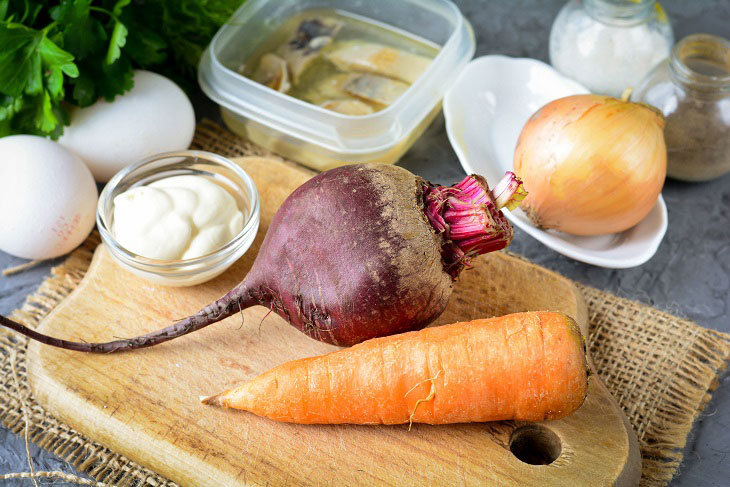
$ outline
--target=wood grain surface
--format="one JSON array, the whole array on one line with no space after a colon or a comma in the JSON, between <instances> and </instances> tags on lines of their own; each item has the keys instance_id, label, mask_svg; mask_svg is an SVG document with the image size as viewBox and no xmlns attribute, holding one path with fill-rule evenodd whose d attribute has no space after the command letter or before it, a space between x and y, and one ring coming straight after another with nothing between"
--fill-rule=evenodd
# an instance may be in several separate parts
<instances>
[{"instance_id":1,"label":"wood grain surface","mask_svg":"<svg viewBox=\"0 0 730 487\"><path fill-rule=\"evenodd\" d=\"M86 355L31 343L28 353L29 378L36 397L50 412L88 436L185 486L313 484L344 485L382 484L399 485L638 485L640 461L636 440L615 402L597 377L592 375L587 400L577 412L561 420L537 424L510 422L440 426L416 425L409 431L407 426L310 426L276 423L247 413L200 405L197 396L214 393L240 383L284 361L324 353L337 348L312 340L263 307L254 307L191 335L144 350L114 355ZM190 288L165 288L145 282L118 267L102 244L97 250L87 275L75 291L40 324L41 332L60 337L100 341L146 333L194 312L238 283L249 267L274 212L290 192L311 175L274 159L246 158L239 161L257 184L262 201L261 230L250 251L224 274L210 282ZM560 310L576 318L585 331L587 324L586 306L572 283L558 275L517 258L498 253L478 258L475 267L461 275L448 307L436 324L529 310ZM532 462L555 460L543 466L523 462L513 452Z\"/></svg>"}]
</instances>

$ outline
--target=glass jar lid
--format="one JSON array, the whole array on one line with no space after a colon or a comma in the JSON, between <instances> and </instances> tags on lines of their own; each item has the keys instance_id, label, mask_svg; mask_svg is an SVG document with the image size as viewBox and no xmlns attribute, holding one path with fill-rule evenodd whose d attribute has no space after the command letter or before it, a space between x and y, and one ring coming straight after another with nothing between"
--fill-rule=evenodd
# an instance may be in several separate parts
<instances>
[{"instance_id":1,"label":"glass jar lid","mask_svg":"<svg viewBox=\"0 0 730 487\"><path fill-rule=\"evenodd\" d=\"M655 0L585 0L585 7L587 12L595 19L608 24L620 26L631 26L646 22L650 16L656 4Z\"/></svg>"}]
</instances>

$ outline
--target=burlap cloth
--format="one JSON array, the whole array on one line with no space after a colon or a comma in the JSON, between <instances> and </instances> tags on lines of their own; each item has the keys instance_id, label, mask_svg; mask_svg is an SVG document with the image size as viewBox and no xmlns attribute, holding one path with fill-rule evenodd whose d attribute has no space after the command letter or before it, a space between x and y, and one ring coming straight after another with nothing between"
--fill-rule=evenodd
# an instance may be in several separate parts
<instances>
[{"instance_id":1,"label":"burlap cloth","mask_svg":"<svg viewBox=\"0 0 730 487\"><path fill-rule=\"evenodd\" d=\"M643 458L642 487L668 484L682 460L682 450L694 420L706 404L730 355L730 335L707 329L689 321L664 313L645 305L578 284L588 303L590 320L589 348L598 372L627 415L639 439ZM174 483L89 439L47 414L31 395L26 376L25 361L26 339L0 330L0 420L2 424L62 458L100 482L110 485L170 486ZM13 316L33 327L75 288L85 273L99 239L95 233L62 264L52 270L52 274ZM262 149L250 145L211 122L205 121L199 126L192 146L228 156L267 155Z\"/></svg>"}]
</instances>

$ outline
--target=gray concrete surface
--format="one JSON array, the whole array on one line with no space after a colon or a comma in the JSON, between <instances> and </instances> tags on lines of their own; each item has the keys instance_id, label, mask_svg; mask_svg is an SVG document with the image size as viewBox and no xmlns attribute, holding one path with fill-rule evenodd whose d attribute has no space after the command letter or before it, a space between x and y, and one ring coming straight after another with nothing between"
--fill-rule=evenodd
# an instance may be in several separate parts
<instances>
[{"instance_id":1,"label":"gray concrete surface","mask_svg":"<svg viewBox=\"0 0 730 487\"><path fill-rule=\"evenodd\" d=\"M656 255L641 267L625 270L604 269L573 261L549 249L518 230L511 250L527 257L537 263L584 283L625 296L686 317L711 328L730 333L730 176L713 182L701 184L687 184L668 180L663 192L669 211L669 230ZM457 0L458 5L473 25L477 38L477 55L497 53L515 56L527 56L547 61L548 35L552 21L564 2L560 0ZM685 459L671 486L730 486L730 376L725 376L708 406L696 422L684 450ZM451 184L464 174L446 138L442 118L438 118L427 132L403 158L401 165L433 181ZM707 32L730 38L730 0L666 0L663 4L671 19L677 39L694 32ZM10 278L0 278L0 313L7 313L21 304L25 296L36 288L54 262ZM28 470L23 439L0 427L0 473ZM32 451L36 469L59 469L73 473L73 468L46 452L33 446ZM201 96L193 100L199 116L216 116L215 108ZM0 269L22 261L0 252ZM43 480L42 485L67 485L63 482ZM5 485L32 485L29 481Z\"/></svg>"}]
</instances>

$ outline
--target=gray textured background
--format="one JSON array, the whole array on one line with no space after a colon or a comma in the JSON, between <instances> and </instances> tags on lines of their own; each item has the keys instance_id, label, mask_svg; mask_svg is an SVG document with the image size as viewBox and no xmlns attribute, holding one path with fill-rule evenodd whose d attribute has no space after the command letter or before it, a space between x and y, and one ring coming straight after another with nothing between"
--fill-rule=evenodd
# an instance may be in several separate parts
<instances>
[{"instance_id":1,"label":"gray textured background","mask_svg":"<svg viewBox=\"0 0 730 487\"><path fill-rule=\"evenodd\" d=\"M714 182L699 184L687 184L668 180L663 191L669 212L669 230L656 255L641 267L625 270L602 269L570 260L545 247L518 230L510 250L526 256L533 261L577 280L694 320L703 326L729 332L730 276L730 175ZM564 0L456 0L458 5L474 27L477 39L477 56L496 53L548 60L548 33L553 20ZM730 486L730 376L725 376L707 408L697 421L687 442L684 461L672 486ZM438 119L402 160L401 165L435 182L452 184L464 174L446 138L442 117ZM730 38L730 0L667 0L662 3L669 14L677 40L690 33L707 32ZM0 278L0 313L5 314L20 306L25 296L35 289L58 260L10 278ZM24 443L21 438L0 427L0 473L28 470ZM75 471L71 467L47 452L31 447L36 469ZM198 115L216 118L216 109L200 95L194 101ZM23 262L0 252L0 269ZM60 481L40 480L41 485L68 485ZM32 486L30 481L11 484Z\"/></svg>"}]
</instances>

